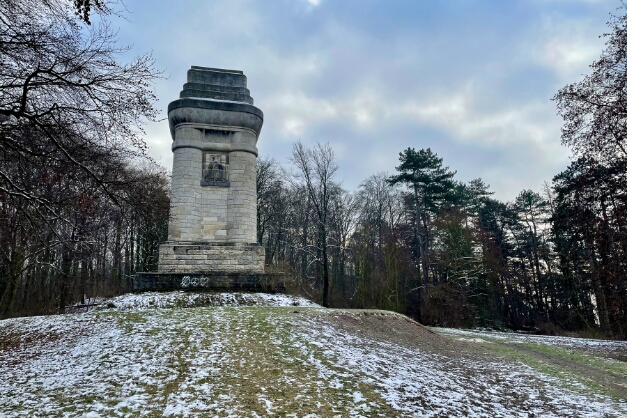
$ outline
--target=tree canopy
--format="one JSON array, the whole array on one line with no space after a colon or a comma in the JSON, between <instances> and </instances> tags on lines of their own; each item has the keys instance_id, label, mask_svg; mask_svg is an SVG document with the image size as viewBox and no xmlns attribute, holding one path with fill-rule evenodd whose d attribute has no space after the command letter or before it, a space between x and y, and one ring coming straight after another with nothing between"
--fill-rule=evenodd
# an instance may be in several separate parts
<instances>
[{"instance_id":1,"label":"tree canopy","mask_svg":"<svg viewBox=\"0 0 627 418\"><path fill-rule=\"evenodd\" d=\"M627 14L611 15L608 25L612 32L602 35L607 38L606 47L599 58L590 65L591 73L584 76L583 80L568 85L559 90L553 99L557 105L558 113L564 120L562 131L562 143L572 149L575 155L607 161L627 158Z\"/></svg>"}]
</instances>

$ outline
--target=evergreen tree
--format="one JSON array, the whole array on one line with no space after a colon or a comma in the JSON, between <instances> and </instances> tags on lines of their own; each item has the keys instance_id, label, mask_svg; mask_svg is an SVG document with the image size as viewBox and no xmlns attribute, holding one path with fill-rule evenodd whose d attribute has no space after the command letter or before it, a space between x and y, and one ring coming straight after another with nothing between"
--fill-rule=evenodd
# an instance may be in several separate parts
<instances>
[{"instance_id":1,"label":"evergreen tree","mask_svg":"<svg viewBox=\"0 0 627 418\"><path fill-rule=\"evenodd\" d=\"M428 283L428 265L427 258L429 247L429 228L430 214L437 213L444 203L452 198L455 185L452 179L456 172L450 170L442 165L442 160L429 148L416 151L412 148L408 148L399 154L400 165L395 169L400 173L389 178L390 184L405 184L410 191L409 195L414 207L414 217L413 222L414 234L418 249L417 254L421 268L423 281Z\"/></svg>"}]
</instances>

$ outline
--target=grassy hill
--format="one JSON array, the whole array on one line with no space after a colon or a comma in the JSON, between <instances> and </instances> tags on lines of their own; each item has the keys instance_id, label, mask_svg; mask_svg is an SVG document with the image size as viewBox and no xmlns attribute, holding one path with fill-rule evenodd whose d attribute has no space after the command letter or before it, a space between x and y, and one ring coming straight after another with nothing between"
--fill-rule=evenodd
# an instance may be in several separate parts
<instances>
[{"instance_id":1,"label":"grassy hill","mask_svg":"<svg viewBox=\"0 0 627 418\"><path fill-rule=\"evenodd\" d=\"M197 294L179 292L164 294L127 295L108 301L92 312L53 316L0 320L0 416L299 416L624 416L627 412L627 344L619 342L426 328L402 315L384 311L324 309L301 298L279 295L247 294Z\"/></svg>"}]
</instances>

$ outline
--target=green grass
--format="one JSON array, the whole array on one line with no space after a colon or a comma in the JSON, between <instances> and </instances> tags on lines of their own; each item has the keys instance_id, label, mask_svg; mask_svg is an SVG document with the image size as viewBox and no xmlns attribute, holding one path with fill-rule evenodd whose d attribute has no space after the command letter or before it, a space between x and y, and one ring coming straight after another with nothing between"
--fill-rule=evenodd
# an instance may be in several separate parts
<instances>
[{"instance_id":1,"label":"green grass","mask_svg":"<svg viewBox=\"0 0 627 418\"><path fill-rule=\"evenodd\" d=\"M585 353L580 350L571 349L543 344L523 343L518 343L522 346L544 354L546 355L558 357L562 359L583 365L589 366L599 370L603 370L610 373L615 373L624 377L627 376L627 363L611 359L604 358L594 355Z\"/></svg>"},{"instance_id":2,"label":"green grass","mask_svg":"<svg viewBox=\"0 0 627 418\"><path fill-rule=\"evenodd\" d=\"M338 310L300 307L216 307L206 306L191 309L167 308L134 311L102 310L82 316L76 336L61 332L61 341L51 340L54 355L68 355L68 362L81 363L80 376L69 385L51 390L46 385L34 387L31 393L39 399L48 399L52 414L80 416L102 404L107 415L130 416L162 416L166 407L182 403L192 415L225 416L228 412L237 416L286 416L290 414L328 416L349 416L351 412L374 417L404 415L392 409L370 383L374 381L357 367L348 366L345 358L335 358L332 352L341 353L316 344L329 344L323 333L339 325L365 336L373 324L373 336L379 338L387 327L394 336L399 322L381 322L371 316L403 316L385 311L369 310ZM611 387L604 386L598 373L616 377L616 383L627 381L627 364L571 349L532 343L515 343L481 334L486 343L466 343L481 347L480 361L485 361L484 351L494 355L494 366L506 371L513 361L521 362L548 376L557 378L545 384L563 387L585 395L605 395L620 399L613 381ZM593 369L598 372L594 378L574 371L570 364ZM429 408L429 398L412 399L413 404ZM20 334L16 333L4 343L12 350ZM367 338L354 347L359 351L370 347ZM84 338L79 350L72 351L78 337ZM421 334L408 333L401 342ZM354 393L358 391L365 400L356 401ZM470 360L478 350L468 350ZM65 321L73 328L79 322ZM356 409L366 403L371 409ZM268 412L266 400L273 404ZM440 354L435 344L433 354ZM128 400L135 397L136 406Z\"/></svg>"},{"instance_id":3,"label":"green grass","mask_svg":"<svg viewBox=\"0 0 627 418\"><path fill-rule=\"evenodd\" d=\"M356 375L347 374L345 369L334 366L321 350L297 335L290 322L294 310L298 309L301 315L311 308L295 307L202 307L193 309L173 309L161 310L161 314L169 319L164 325L154 320L148 322L147 318L153 311L121 312L105 312L99 313L115 319L124 332L130 334L140 332L152 338L158 339L168 332L175 332L177 344L173 345L164 360L167 372L156 375L162 382L157 385L144 385L143 390L151 399L150 404L162 411L170 396L186 392L191 396L209 396L205 403L214 403L222 408L230 408L247 416L268 414L263 398L272 402L272 413L279 417L297 411L299 415L316 414L323 416L349 416L347 411L353 402L353 392L359 392L374 407L369 411L359 411L366 416L394 416L398 415L373 388L361 382ZM221 370L209 376L194 377L192 363L198 350L209 350L215 340L220 341L223 350L220 355L228 360L215 363ZM321 379L319 367L326 369L335 379L333 387ZM119 387L111 381L105 397L114 400ZM103 355L98 358L105 368L110 355ZM203 385L210 385L211 391L198 392ZM192 339L192 334L204 336L201 341ZM94 400L80 399L81 403L92 403ZM215 315L224 315L223 319L217 321ZM218 417L223 415L220 410L215 410ZM172 321L176 324L174 330L170 328Z\"/></svg>"},{"instance_id":4,"label":"green grass","mask_svg":"<svg viewBox=\"0 0 627 418\"><path fill-rule=\"evenodd\" d=\"M366 385L359 383L353 378L347 377L336 383L338 387L334 388L320 383L318 369L311 363L311 359L340 375L343 371L334 368L318 348L295 336L294 331L289 323L289 315L292 315L293 308L258 307L254 308L236 308L245 315L237 315L234 307L224 309L239 317L231 322L246 330L246 336L235 334L228 335L226 343L231 357L239 360L232 363L227 372L217 377L216 384L220 392L228 393L237 400L240 405L252 412L262 415L267 414L265 404L260 397L270 400L273 406L272 411L280 415L296 411L303 415L314 413L325 416L338 414L344 416L345 407L352 399L353 392L360 391L364 397L378 405L377 411L372 411L373 416L395 416L394 412L387 406L381 397Z\"/></svg>"},{"instance_id":5,"label":"green grass","mask_svg":"<svg viewBox=\"0 0 627 418\"><path fill-rule=\"evenodd\" d=\"M481 335L481 338L493 344L483 344L483 347L511 360L519 361L551 377L556 378L562 387L584 394L599 394L613 397L617 399L624 399L624 396L611 388L602 384L588 376L583 375L553 362L544 361L530 353L517 349L518 347L560 360L575 363L593 368L604 373L611 373L624 380L627 378L627 364L612 360L602 358L576 350L543 344L505 342L501 339Z\"/></svg>"}]
</instances>

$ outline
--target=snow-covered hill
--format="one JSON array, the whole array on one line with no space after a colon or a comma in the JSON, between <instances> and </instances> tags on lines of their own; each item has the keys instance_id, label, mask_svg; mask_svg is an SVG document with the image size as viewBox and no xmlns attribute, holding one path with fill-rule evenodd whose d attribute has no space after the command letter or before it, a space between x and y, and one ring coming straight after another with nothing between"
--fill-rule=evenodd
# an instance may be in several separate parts
<instances>
[{"instance_id":1,"label":"snow-covered hill","mask_svg":"<svg viewBox=\"0 0 627 418\"><path fill-rule=\"evenodd\" d=\"M626 416L627 368L621 359L627 352L626 343L535 337L528 339L516 335L438 329L434 332L403 316L391 312L324 309L304 299L281 295L243 294L196 294L179 293L127 295L110 300L91 312L57 316L12 319L0 321L0 416L290 416Z\"/></svg>"}]
</instances>

